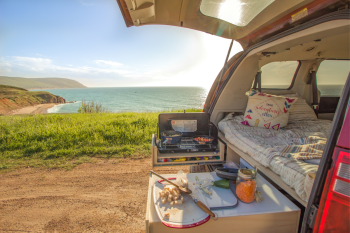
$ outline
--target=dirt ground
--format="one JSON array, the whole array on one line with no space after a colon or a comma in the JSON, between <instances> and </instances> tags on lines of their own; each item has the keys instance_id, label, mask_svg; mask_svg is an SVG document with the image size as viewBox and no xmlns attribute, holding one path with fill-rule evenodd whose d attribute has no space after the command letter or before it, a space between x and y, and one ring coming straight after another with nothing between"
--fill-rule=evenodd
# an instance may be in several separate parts
<instances>
[{"instance_id":1,"label":"dirt ground","mask_svg":"<svg viewBox=\"0 0 350 233\"><path fill-rule=\"evenodd\" d=\"M0 174L0 232L145 232L145 226L144 222L146 207L149 173L151 169L151 159L133 160L99 160L95 163L82 164L71 170L48 170L29 168L25 168L7 173ZM190 166L178 167L173 168L167 167L153 169L161 174L174 173L181 169L188 174Z\"/></svg>"}]
</instances>

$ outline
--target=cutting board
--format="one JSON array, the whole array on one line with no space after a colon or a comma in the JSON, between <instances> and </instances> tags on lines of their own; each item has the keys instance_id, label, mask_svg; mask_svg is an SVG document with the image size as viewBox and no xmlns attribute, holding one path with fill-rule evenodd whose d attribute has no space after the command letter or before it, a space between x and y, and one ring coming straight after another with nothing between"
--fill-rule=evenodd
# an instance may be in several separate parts
<instances>
[{"instance_id":1,"label":"cutting board","mask_svg":"<svg viewBox=\"0 0 350 233\"><path fill-rule=\"evenodd\" d=\"M226 189L220 188L214 186L210 186L209 191L212 192L212 195L209 195L203 192L203 196L205 196L207 202L210 209L211 210L234 208L238 205L238 201L237 199L230 189Z\"/></svg>"},{"instance_id":2,"label":"cutting board","mask_svg":"<svg viewBox=\"0 0 350 233\"><path fill-rule=\"evenodd\" d=\"M237 207L238 203L238 201L236 197L230 189L225 189L213 186L209 186L208 190L213 193L210 195L207 194L201 190L200 191L203 196L206 200L207 205L210 209L211 210L215 210L233 208ZM198 176L199 180L203 179L204 178L199 175L201 174L189 174L187 175L189 179L195 179L195 176ZM218 180L222 179L216 176L208 179L214 179Z\"/></svg>"},{"instance_id":3,"label":"cutting board","mask_svg":"<svg viewBox=\"0 0 350 233\"><path fill-rule=\"evenodd\" d=\"M156 211L159 218L165 226L173 228L179 228L179 229L196 227L205 223L210 219L209 215L197 206L197 205L189 195L183 193L184 199L183 204L179 205L175 205L171 206L169 202L162 204L159 194L160 191L163 190L163 186L169 184L163 180L159 180L154 183L153 189L153 195L155 206ZM208 206L208 204L201 192L193 185L193 181L189 180L189 187L192 191L194 195L196 195L197 199L201 201ZM164 218L165 213L170 213L170 219ZM175 178L170 178L170 180L175 180Z\"/></svg>"}]
</instances>

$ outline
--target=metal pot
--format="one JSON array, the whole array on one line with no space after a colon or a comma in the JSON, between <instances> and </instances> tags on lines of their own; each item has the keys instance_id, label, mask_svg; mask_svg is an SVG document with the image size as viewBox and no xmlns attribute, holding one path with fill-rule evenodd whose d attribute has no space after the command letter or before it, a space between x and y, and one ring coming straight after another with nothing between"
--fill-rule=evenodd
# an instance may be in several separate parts
<instances>
[{"instance_id":1,"label":"metal pot","mask_svg":"<svg viewBox=\"0 0 350 233\"><path fill-rule=\"evenodd\" d=\"M167 145L173 145L179 143L183 134L182 132L172 130L168 130L161 133L162 140L162 144L163 143Z\"/></svg>"}]
</instances>

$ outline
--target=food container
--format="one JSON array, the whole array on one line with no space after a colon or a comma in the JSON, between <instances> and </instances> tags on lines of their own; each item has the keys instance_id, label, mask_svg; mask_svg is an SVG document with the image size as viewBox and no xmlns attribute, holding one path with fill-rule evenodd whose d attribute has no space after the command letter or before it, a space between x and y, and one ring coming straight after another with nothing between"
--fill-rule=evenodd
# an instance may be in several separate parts
<instances>
[{"instance_id":1,"label":"food container","mask_svg":"<svg viewBox=\"0 0 350 233\"><path fill-rule=\"evenodd\" d=\"M232 180L236 181L236 180L238 176L238 170L240 169L230 168L232 169L226 168L216 168L215 171L217 176L223 179Z\"/></svg>"},{"instance_id":2,"label":"food container","mask_svg":"<svg viewBox=\"0 0 350 233\"><path fill-rule=\"evenodd\" d=\"M182 133L178 131L170 130L169 130L161 133L162 139L162 143L166 144L167 145L173 145L179 143L181 139L182 135Z\"/></svg>"},{"instance_id":3,"label":"food container","mask_svg":"<svg viewBox=\"0 0 350 233\"><path fill-rule=\"evenodd\" d=\"M240 201L244 202L245 203L250 203L254 201L255 200L256 184L256 171L252 169L248 169L244 168L245 169L239 169L238 174L238 176L236 182L236 194Z\"/></svg>"},{"instance_id":4,"label":"food container","mask_svg":"<svg viewBox=\"0 0 350 233\"><path fill-rule=\"evenodd\" d=\"M193 140L198 143L201 144L208 144L212 143L214 139L213 137L204 135L205 136L197 136L193 137Z\"/></svg>"}]
</instances>

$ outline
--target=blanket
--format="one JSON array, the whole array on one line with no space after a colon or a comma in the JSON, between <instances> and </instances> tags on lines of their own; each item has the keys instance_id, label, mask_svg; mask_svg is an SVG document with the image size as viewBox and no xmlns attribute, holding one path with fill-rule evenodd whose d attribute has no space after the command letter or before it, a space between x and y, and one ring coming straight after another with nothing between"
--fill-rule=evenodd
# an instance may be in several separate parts
<instances>
[{"instance_id":1,"label":"blanket","mask_svg":"<svg viewBox=\"0 0 350 233\"><path fill-rule=\"evenodd\" d=\"M240 123L243 119L243 115L228 114L218 125L220 130L224 133L227 140L239 149L248 154L254 159L264 166L269 168L274 172L279 175L283 181L291 187L295 189L296 193L305 201L308 201L309 195L308 189L311 189L313 184L309 182L305 183L305 179L308 173L317 173L318 165L311 164L304 162L304 160L321 158L323 153L324 148L331 131L332 122L328 120L306 121L301 121L289 122L285 128L277 131L270 129L246 126Z\"/></svg>"},{"instance_id":2,"label":"blanket","mask_svg":"<svg viewBox=\"0 0 350 233\"><path fill-rule=\"evenodd\" d=\"M245 151L264 166L268 167L272 159L277 156L282 156L294 160L321 159L322 155L327 139L330 133L332 122L328 120L306 121L299 121L290 123L283 129L277 131L270 129L246 126L240 123L243 119L243 115L236 116L230 114L224 118L219 124L219 129L224 133L226 138L240 149Z\"/></svg>"}]
</instances>

